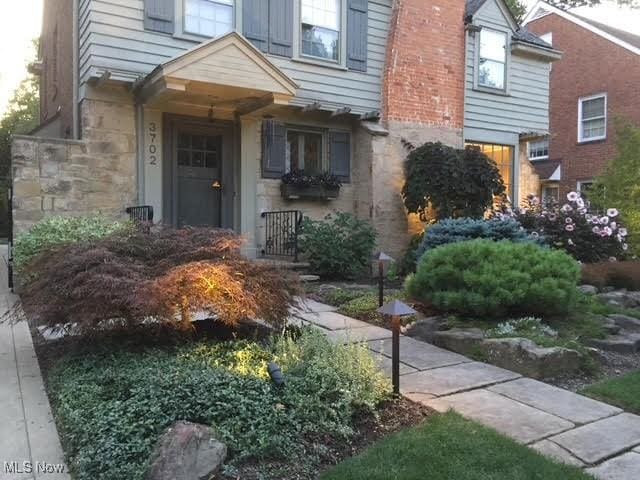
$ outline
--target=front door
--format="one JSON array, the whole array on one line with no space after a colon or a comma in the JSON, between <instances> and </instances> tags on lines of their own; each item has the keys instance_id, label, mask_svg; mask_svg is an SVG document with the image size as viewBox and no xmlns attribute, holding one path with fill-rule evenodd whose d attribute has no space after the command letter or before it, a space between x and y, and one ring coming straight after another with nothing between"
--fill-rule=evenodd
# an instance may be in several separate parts
<instances>
[{"instance_id":1,"label":"front door","mask_svg":"<svg viewBox=\"0 0 640 480\"><path fill-rule=\"evenodd\" d=\"M222 194L222 171L224 155L229 153L224 152L224 133L219 131L208 131L198 128L179 128L176 133L177 137L174 159L177 163L175 207L178 227L187 226L201 226L220 227L222 223L221 218Z\"/></svg>"}]
</instances>

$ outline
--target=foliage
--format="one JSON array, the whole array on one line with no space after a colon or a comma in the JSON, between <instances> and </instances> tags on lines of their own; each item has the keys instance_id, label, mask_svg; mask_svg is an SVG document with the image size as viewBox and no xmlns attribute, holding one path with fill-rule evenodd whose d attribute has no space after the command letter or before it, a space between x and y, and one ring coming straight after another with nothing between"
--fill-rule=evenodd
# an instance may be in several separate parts
<instances>
[{"instance_id":1,"label":"foliage","mask_svg":"<svg viewBox=\"0 0 640 480\"><path fill-rule=\"evenodd\" d=\"M373 289L366 290L364 291L360 289L336 288L330 290L322 296L322 300L327 303L331 305L339 307L340 306L362 296L366 294L373 293Z\"/></svg>"},{"instance_id":2,"label":"foliage","mask_svg":"<svg viewBox=\"0 0 640 480\"><path fill-rule=\"evenodd\" d=\"M414 480L435 479L476 480L532 480L536 479L559 480L591 480L590 476L584 473L578 468L555 462L524 445L517 443L492 429L480 425L453 412L449 412L442 415L433 415L424 424L400 432L384 439L357 456L346 461L322 475L320 480L386 480L391 479Z\"/></svg>"},{"instance_id":3,"label":"foliage","mask_svg":"<svg viewBox=\"0 0 640 480\"><path fill-rule=\"evenodd\" d=\"M603 216L591 212L589 202L584 201L578 192L570 192L567 196L567 202L561 206L557 205L542 205L538 198L530 195L522 207L506 214L518 220L531 234L543 236L549 245L565 251L581 262L594 262L613 259L621 259L627 256L628 246L626 242L627 230L622 223L617 209L609 208ZM506 216L501 214L501 219Z\"/></svg>"},{"instance_id":4,"label":"foliage","mask_svg":"<svg viewBox=\"0 0 640 480\"><path fill-rule=\"evenodd\" d=\"M370 263L376 238L376 233L373 227L366 221L359 219L348 213L337 212L333 215L329 214L321 221L315 221L305 217L302 224L300 240L300 248L310 265L312 270L321 276L333 278L352 278L364 272Z\"/></svg>"},{"instance_id":5,"label":"foliage","mask_svg":"<svg viewBox=\"0 0 640 480\"><path fill-rule=\"evenodd\" d=\"M408 246L399 262L395 263L396 272L401 276L405 276L415 272L416 264L418 257L417 250L423 241L426 230L412 236Z\"/></svg>"},{"instance_id":6,"label":"foliage","mask_svg":"<svg viewBox=\"0 0 640 480\"><path fill-rule=\"evenodd\" d=\"M341 305L338 311L344 315L378 325L385 325L387 320L380 314L376 311L379 307L379 298L377 293L369 292L353 299ZM403 299L403 293L392 293L384 296L384 303L397 299ZM407 317L403 317L403 323L409 323L416 319L412 316Z\"/></svg>"},{"instance_id":7,"label":"foliage","mask_svg":"<svg viewBox=\"0 0 640 480\"><path fill-rule=\"evenodd\" d=\"M17 237L14 246L14 261L16 268L20 270L29 263L29 261L39 254L45 252L53 247L65 244L90 242L99 239L116 232L124 232L132 229L131 223L116 221L100 215L85 217L52 217L41 221L36 224L27 232Z\"/></svg>"},{"instance_id":8,"label":"foliage","mask_svg":"<svg viewBox=\"0 0 640 480\"><path fill-rule=\"evenodd\" d=\"M426 251L442 245L481 238L496 240L508 240L514 242L525 242L540 243L539 234L531 235L522 228L518 221L510 218L497 218L487 219L489 220L468 218L448 219L442 220L427 229L422 242L416 251L416 259L419 260Z\"/></svg>"},{"instance_id":9,"label":"foliage","mask_svg":"<svg viewBox=\"0 0 640 480\"><path fill-rule=\"evenodd\" d=\"M563 10L567 10L578 7L585 6L596 6L602 3L602 0L548 0L550 4L558 8ZM620 7L640 8L640 1L636 0L614 0Z\"/></svg>"},{"instance_id":10,"label":"foliage","mask_svg":"<svg viewBox=\"0 0 640 480\"><path fill-rule=\"evenodd\" d=\"M432 305L445 312L460 314L464 316L491 316L497 318L520 315L534 315L549 316L567 314L576 299L579 270L577 262L563 252L544 248L533 244L481 239L445 245L429 251L420 259L416 274L406 280L406 289L410 297Z\"/></svg>"},{"instance_id":11,"label":"foliage","mask_svg":"<svg viewBox=\"0 0 640 480\"><path fill-rule=\"evenodd\" d=\"M585 388L580 393L623 408L628 411L636 414L640 414L640 369L618 377L609 379L596 383Z\"/></svg>"},{"instance_id":12,"label":"foliage","mask_svg":"<svg viewBox=\"0 0 640 480\"><path fill-rule=\"evenodd\" d=\"M628 242L636 255L640 255L640 127L634 127L628 124L618 124L617 129L618 140L617 145L618 154L608 165L606 170L601 176L597 178L593 186L589 191L589 199L601 209L614 207L623 213L629 232Z\"/></svg>"},{"instance_id":13,"label":"foliage","mask_svg":"<svg viewBox=\"0 0 640 480\"><path fill-rule=\"evenodd\" d=\"M551 337L557 337L558 332L547 325L543 324L541 318L531 317L524 317L522 318L509 320L505 322L500 323L495 327L486 331L486 336L493 338L515 337L525 335L529 338L535 335Z\"/></svg>"},{"instance_id":14,"label":"foliage","mask_svg":"<svg viewBox=\"0 0 640 480\"><path fill-rule=\"evenodd\" d=\"M282 183L285 184L289 184L303 188L308 188L314 186L321 186L330 190L336 190L340 188L342 184L339 178L329 172L324 172L320 174L307 174L302 170L292 170L281 177Z\"/></svg>"},{"instance_id":15,"label":"foliage","mask_svg":"<svg viewBox=\"0 0 640 480\"><path fill-rule=\"evenodd\" d=\"M504 0L515 19L518 24L520 24L524 18L527 12L527 6L519 0Z\"/></svg>"},{"instance_id":16,"label":"foliage","mask_svg":"<svg viewBox=\"0 0 640 480\"><path fill-rule=\"evenodd\" d=\"M316 461L325 438L348 439L353 435L352 418L357 411L373 409L389 393L388 383L364 345L334 346L319 332L306 329L298 340L282 338L267 346L242 341L219 344L202 343L170 350L148 349L128 351L120 347L112 347L101 353L69 356L50 371L49 380L52 402L70 464L76 479L139 480L144 478L148 458L160 434L178 419L211 425L230 449L232 464L250 459L281 459L292 463ZM273 386L267 376L265 367L268 361L276 361L282 367L287 383L281 390Z\"/></svg>"},{"instance_id":17,"label":"foliage","mask_svg":"<svg viewBox=\"0 0 640 480\"><path fill-rule=\"evenodd\" d=\"M403 199L408 212L420 214L421 219L426 220L429 210L433 209L437 219L452 217L467 217L481 218L493 202L495 196L504 195L505 187L499 171L494 161L477 149L470 147L463 150L452 148L439 142L433 143L429 142L411 151L405 163L405 183L402 190Z\"/></svg>"},{"instance_id":18,"label":"foliage","mask_svg":"<svg viewBox=\"0 0 640 480\"><path fill-rule=\"evenodd\" d=\"M143 322L151 317L162 323L174 326L179 319L185 327L196 312L206 311L225 323L233 325L244 317L261 318L274 324L284 321L299 289L297 280L292 274L267 265L249 261L239 254L241 239L231 231L200 228L166 229L147 234L136 230L115 233L94 241L56 246L33 258L24 269L28 280L23 287L22 304L37 322L50 325L75 321L80 329L92 330L102 328L105 321L117 320L128 326Z\"/></svg>"},{"instance_id":19,"label":"foliage","mask_svg":"<svg viewBox=\"0 0 640 480\"><path fill-rule=\"evenodd\" d=\"M582 283L592 285L601 288L607 286L618 288L625 288L629 290L640 290L640 261L637 260L633 261L611 262L602 262L590 264L584 264L582 267Z\"/></svg>"}]
</instances>

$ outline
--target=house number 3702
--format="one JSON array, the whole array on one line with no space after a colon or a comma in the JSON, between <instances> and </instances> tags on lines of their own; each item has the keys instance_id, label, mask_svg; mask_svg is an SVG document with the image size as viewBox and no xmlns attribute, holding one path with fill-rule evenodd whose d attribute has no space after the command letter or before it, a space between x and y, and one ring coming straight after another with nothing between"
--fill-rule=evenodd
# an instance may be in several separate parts
<instances>
[{"instance_id":1,"label":"house number 3702","mask_svg":"<svg viewBox=\"0 0 640 480\"><path fill-rule=\"evenodd\" d=\"M149 161L150 165L157 165L157 126L155 122L150 122L148 130L149 140L148 152L149 156Z\"/></svg>"}]
</instances>

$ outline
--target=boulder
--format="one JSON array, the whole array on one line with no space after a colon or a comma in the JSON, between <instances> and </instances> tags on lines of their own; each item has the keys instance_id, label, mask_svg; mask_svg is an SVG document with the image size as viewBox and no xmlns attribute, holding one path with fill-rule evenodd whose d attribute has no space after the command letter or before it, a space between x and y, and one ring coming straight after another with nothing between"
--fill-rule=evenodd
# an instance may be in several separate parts
<instances>
[{"instance_id":1,"label":"boulder","mask_svg":"<svg viewBox=\"0 0 640 480\"><path fill-rule=\"evenodd\" d=\"M215 432L210 426L180 421L170 427L163 433L153 453L150 467L146 480L209 480L223 463L227 455L227 448L225 444L216 439Z\"/></svg>"},{"instance_id":2,"label":"boulder","mask_svg":"<svg viewBox=\"0 0 640 480\"><path fill-rule=\"evenodd\" d=\"M433 337L434 333L444 330L447 325L447 321L446 317L440 316L432 316L430 317L422 318L415 321L406 326L403 333L408 336L416 338L430 343L433 342Z\"/></svg>"},{"instance_id":3,"label":"boulder","mask_svg":"<svg viewBox=\"0 0 640 480\"><path fill-rule=\"evenodd\" d=\"M448 330L434 332L432 336L432 343L440 347L448 349L461 354L470 354L477 350L477 348L482 342L484 338L484 335L481 329L475 328L464 329L455 328Z\"/></svg>"},{"instance_id":4,"label":"boulder","mask_svg":"<svg viewBox=\"0 0 640 480\"><path fill-rule=\"evenodd\" d=\"M613 306L627 308L636 308L640 307L640 292L629 292L623 289L621 290L615 290L598 294L597 297L605 303Z\"/></svg>"},{"instance_id":5,"label":"boulder","mask_svg":"<svg viewBox=\"0 0 640 480\"><path fill-rule=\"evenodd\" d=\"M581 367L582 361L580 353L574 350L560 347L541 347L529 339L521 338L499 338L497 339L486 339L481 346L481 350L489 363L533 378L540 379L558 376L576 371Z\"/></svg>"},{"instance_id":6,"label":"boulder","mask_svg":"<svg viewBox=\"0 0 640 480\"><path fill-rule=\"evenodd\" d=\"M640 333L629 333L624 331L616 335L611 335L604 339L593 339L589 341L590 345L601 350L610 351L625 354L632 354L640 351Z\"/></svg>"},{"instance_id":7,"label":"boulder","mask_svg":"<svg viewBox=\"0 0 640 480\"><path fill-rule=\"evenodd\" d=\"M640 333L640 319L635 318L627 315L619 314L612 314L607 316L607 319L611 321L617 325L621 329L623 329L629 332L633 332Z\"/></svg>"},{"instance_id":8,"label":"boulder","mask_svg":"<svg viewBox=\"0 0 640 480\"><path fill-rule=\"evenodd\" d=\"M598 293L598 290L596 286L590 285L584 284L586 285L579 285L578 290L587 295L594 295Z\"/></svg>"}]
</instances>

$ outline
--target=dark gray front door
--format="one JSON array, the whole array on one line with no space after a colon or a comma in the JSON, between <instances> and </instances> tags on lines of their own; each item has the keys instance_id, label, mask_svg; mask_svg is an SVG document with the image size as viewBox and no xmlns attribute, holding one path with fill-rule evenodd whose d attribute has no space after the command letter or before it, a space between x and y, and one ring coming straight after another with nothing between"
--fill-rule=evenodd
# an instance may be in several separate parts
<instances>
[{"instance_id":1,"label":"dark gray front door","mask_svg":"<svg viewBox=\"0 0 640 480\"><path fill-rule=\"evenodd\" d=\"M186 226L202 226L221 227L221 212L222 170L224 151L224 134L214 132L205 132L199 129L178 129L177 134L176 151L174 157L177 163L177 190L176 201L177 223L179 227Z\"/></svg>"}]
</instances>

